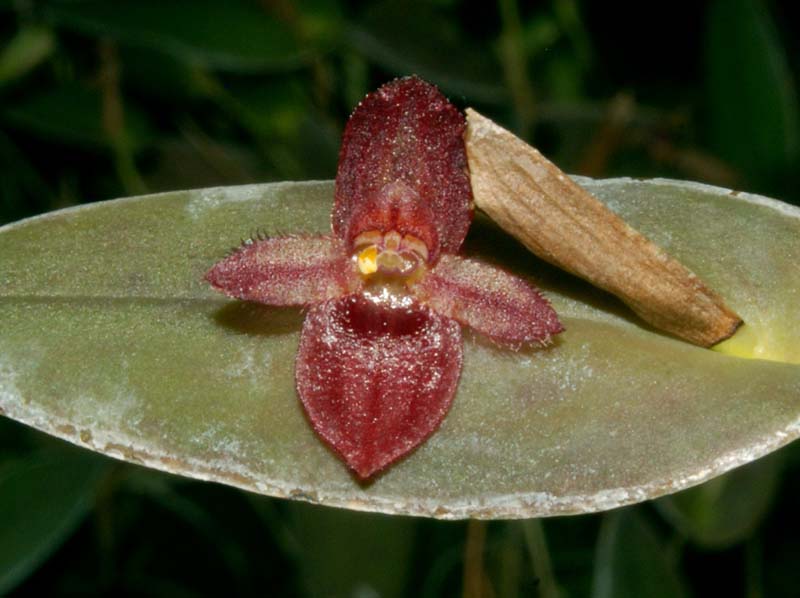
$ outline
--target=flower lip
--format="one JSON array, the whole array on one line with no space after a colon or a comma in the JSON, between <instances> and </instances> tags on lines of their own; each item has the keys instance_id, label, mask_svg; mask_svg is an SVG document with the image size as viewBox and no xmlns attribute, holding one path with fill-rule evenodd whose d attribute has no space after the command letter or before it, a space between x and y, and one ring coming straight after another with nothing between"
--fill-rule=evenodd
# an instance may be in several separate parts
<instances>
[{"instance_id":1,"label":"flower lip","mask_svg":"<svg viewBox=\"0 0 800 598\"><path fill-rule=\"evenodd\" d=\"M458 324L409 298L399 303L395 297L373 296L369 293L358 293L323 302L311 308L304 323L299 346L296 373L297 388L306 413L317 434L337 453L362 480L366 480L410 452L438 428L449 409L454 397L463 360L462 335Z\"/></svg>"}]
</instances>

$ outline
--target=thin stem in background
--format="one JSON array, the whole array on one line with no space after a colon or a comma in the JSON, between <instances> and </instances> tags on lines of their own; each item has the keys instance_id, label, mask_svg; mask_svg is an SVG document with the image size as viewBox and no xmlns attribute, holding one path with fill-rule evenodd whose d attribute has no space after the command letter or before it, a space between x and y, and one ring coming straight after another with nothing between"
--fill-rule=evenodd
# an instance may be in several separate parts
<instances>
[{"instance_id":1,"label":"thin stem in background","mask_svg":"<svg viewBox=\"0 0 800 598\"><path fill-rule=\"evenodd\" d=\"M98 548L97 579L93 580L101 592L107 592L113 587L113 583L118 574L117 565L117 554L115 532L115 495L125 474L125 466L118 464L114 464L102 480L96 486L93 511L94 523L94 531Z\"/></svg>"},{"instance_id":2,"label":"thin stem in background","mask_svg":"<svg viewBox=\"0 0 800 598\"><path fill-rule=\"evenodd\" d=\"M314 37L296 4L289 0L260 0L265 11L275 16L285 23L304 48L313 47ZM330 113L334 96L336 81L331 67L324 58L324 54L313 52L309 62L310 72L313 81L312 86L313 95L317 103L326 113Z\"/></svg>"},{"instance_id":3,"label":"thin stem in background","mask_svg":"<svg viewBox=\"0 0 800 598\"><path fill-rule=\"evenodd\" d=\"M483 559L486 535L486 523L478 520L469 520L467 528L467 535L465 549L463 583L463 598L481 598L492 597L494 594L485 573Z\"/></svg>"},{"instance_id":4,"label":"thin stem in background","mask_svg":"<svg viewBox=\"0 0 800 598\"><path fill-rule=\"evenodd\" d=\"M579 8L575 0L555 0L553 7L558 22L561 29L570 40L575 53L584 68L588 68L592 60L592 45L587 32L583 25Z\"/></svg>"},{"instance_id":5,"label":"thin stem in background","mask_svg":"<svg viewBox=\"0 0 800 598\"><path fill-rule=\"evenodd\" d=\"M613 156L624 142L626 133L636 107L636 99L628 92L619 92L610 100L605 118L586 149L578 169L581 174L596 178L606 173L610 162Z\"/></svg>"},{"instance_id":6,"label":"thin stem in background","mask_svg":"<svg viewBox=\"0 0 800 598\"><path fill-rule=\"evenodd\" d=\"M99 51L101 63L100 72L100 82L102 98L102 124L113 150L116 170L126 194L133 195L145 193L147 188L136 166L130 137L125 125L124 110L120 88L120 64L115 45L106 39L99 43Z\"/></svg>"},{"instance_id":7,"label":"thin stem in background","mask_svg":"<svg viewBox=\"0 0 800 598\"><path fill-rule=\"evenodd\" d=\"M532 85L528 76L528 59L523 40L522 29L518 7L516 0L500 0L499 5L502 27L499 42L499 53L506 81L510 90L515 113L518 120L522 137L527 139L532 133L536 118L536 104Z\"/></svg>"},{"instance_id":8,"label":"thin stem in background","mask_svg":"<svg viewBox=\"0 0 800 598\"><path fill-rule=\"evenodd\" d=\"M510 521L503 524L502 540L497 547L498 558L496 575L492 577L498 596L504 597L522 596L520 587L523 575L528 576L526 555L523 546L523 539L521 529L516 521Z\"/></svg>"},{"instance_id":9,"label":"thin stem in background","mask_svg":"<svg viewBox=\"0 0 800 598\"><path fill-rule=\"evenodd\" d=\"M763 548L760 538L757 536L749 539L745 545L745 556L746 560L745 564L746 580L746 598L761 598L765 597L763 579Z\"/></svg>"},{"instance_id":10,"label":"thin stem in background","mask_svg":"<svg viewBox=\"0 0 800 598\"><path fill-rule=\"evenodd\" d=\"M560 593L553 572L552 565L542 524L539 519L529 519L521 522L522 531L529 554L534 574L538 579L539 598L560 598Z\"/></svg>"}]
</instances>

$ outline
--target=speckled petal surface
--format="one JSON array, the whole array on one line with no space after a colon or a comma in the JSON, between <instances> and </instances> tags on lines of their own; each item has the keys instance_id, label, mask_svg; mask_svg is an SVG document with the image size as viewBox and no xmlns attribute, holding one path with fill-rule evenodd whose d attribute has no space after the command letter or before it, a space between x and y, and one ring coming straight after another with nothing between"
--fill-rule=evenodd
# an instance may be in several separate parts
<instances>
[{"instance_id":1,"label":"speckled petal surface","mask_svg":"<svg viewBox=\"0 0 800 598\"><path fill-rule=\"evenodd\" d=\"M310 304L358 291L363 283L357 272L355 266L342 241L330 236L295 235L275 237L257 240L249 240L224 259L215 264L205 275L206 280L216 289L234 298L277 306Z\"/></svg>"},{"instance_id":2,"label":"speckled petal surface","mask_svg":"<svg viewBox=\"0 0 800 598\"><path fill-rule=\"evenodd\" d=\"M244 304L214 293L202 276L255 225L274 235L286 230L327 234L334 187L330 182L292 183L180 192L102 203L50 214L0 228L0 408L5 415L88 448L151 467L265 493L356 509L441 517L525 517L597 511L643 500L696 484L778 448L800 435L800 210L772 200L695 184L666 181L582 181L595 195L711 284L748 324L718 352L701 349L648 330L614 300L536 260L484 219L476 221L464 246L467 253L534 280L551 301L567 329L549 349L514 352L498 349L478 335L465 334L463 370L452 407L436 435L366 486L359 484L309 426L295 391L294 364L304 317L300 310Z\"/></svg>"},{"instance_id":3,"label":"speckled petal surface","mask_svg":"<svg viewBox=\"0 0 800 598\"><path fill-rule=\"evenodd\" d=\"M385 186L403 182L432 213L432 221L437 229L437 240L444 252L455 253L461 246L470 224L472 199L463 134L466 125L464 115L434 86L416 77L405 77L388 83L366 96L353 112L345 128L339 158L332 223L333 232L349 243L358 234L371 229L385 220L384 208L387 202L380 197ZM401 224L399 232L413 234L427 240L412 228L405 230ZM372 223L369 213L364 213L363 206L375 206ZM408 224L419 225L415 211L406 210L409 216L416 216ZM428 247L434 258L440 247Z\"/></svg>"},{"instance_id":4,"label":"speckled petal surface","mask_svg":"<svg viewBox=\"0 0 800 598\"><path fill-rule=\"evenodd\" d=\"M545 346L554 335L564 330L555 311L537 289L525 281L499 268L473 260L451 255L443 255L436 265L423 276L411 289L416 297L439 313L449 316L487 336L502 346L517 349L523 345L537 343Z\"/></svg>"},{"instance_id":5,"label":"speckled petal surface","mask_svg":"<svg viewBox=\"0 0 800 598\"><path fill-rule=\"evenodd\" d=\"M297 389L310 421L316 431L362 479L367 479L413 450L438 428L450 408L462 368L462 339L460 325L410 300L396 306L394 301L377 301L365 295L352 295L326 302L310 310L304 323L296 365Z\"/></svg>"}]
</instances>

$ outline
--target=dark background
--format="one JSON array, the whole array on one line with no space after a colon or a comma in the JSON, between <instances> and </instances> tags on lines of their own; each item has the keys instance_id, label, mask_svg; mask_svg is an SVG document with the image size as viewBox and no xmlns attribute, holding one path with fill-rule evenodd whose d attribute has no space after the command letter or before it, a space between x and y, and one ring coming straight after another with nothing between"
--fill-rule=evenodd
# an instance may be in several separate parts
<instances>
[{"instance_id":1,"label":"dark background","mask_svg":"<svg viewBox=\"0 0 800 598\"><path fill-rule=\"evenodd\" d=\"M437 84L459 107L471 105L535 144L566 171L593 176L671 177L707 182L800 203L800 112L796 86L800 45L798 3L755 0L616 2L581 0L461 2L222 0L0 0L0 224L74 204L158 191L267 181L334 178L341 130L350 111L364 94L395 76L415 73ZM553 579L561 596L800 596L800 524L796 512L800 450L794 446L680 496L604 514L524 522L450 523L344 512L249 495L229 488L184 480L83 453L4 419L0 421L0 592L18 596L95 594L177 596L236 595L386 596L421 595L554 596Z\"/></svg>"}]
</instances>

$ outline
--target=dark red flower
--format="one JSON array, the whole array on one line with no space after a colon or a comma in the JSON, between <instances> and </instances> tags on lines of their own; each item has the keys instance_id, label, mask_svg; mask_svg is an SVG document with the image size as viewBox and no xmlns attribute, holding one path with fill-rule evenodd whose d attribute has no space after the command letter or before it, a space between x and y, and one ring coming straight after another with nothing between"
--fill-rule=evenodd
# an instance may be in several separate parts
<instances>
[{"instance_id":1,"label":"dark red flower","mask_svg":"<svg viewBox=\"0 0 800 598\"><path fill-rule=\"evenodd\" d=\"M331 236L288 236L250 242L213 267L206 276L213 287L233 297L273 305L296 305L309 307L302 332L296 366L297 391L313 428L364 480L415 448L439 427L453 400L462 364L461 324L470 326L502 346L515 349L526 343L544 343L563 329L553 309L537 290L522 280L492 266L456 256L471 222L471 192L464 142L465 118L435 87L414 76L393 81L367 96L354 111L345 129L337 174Z\"/></svg>"}]
</instances>

